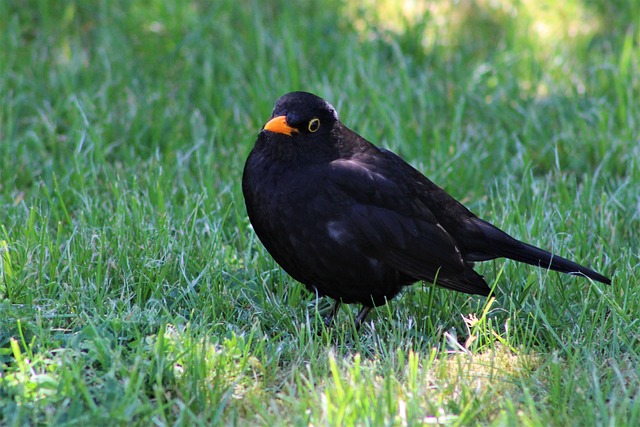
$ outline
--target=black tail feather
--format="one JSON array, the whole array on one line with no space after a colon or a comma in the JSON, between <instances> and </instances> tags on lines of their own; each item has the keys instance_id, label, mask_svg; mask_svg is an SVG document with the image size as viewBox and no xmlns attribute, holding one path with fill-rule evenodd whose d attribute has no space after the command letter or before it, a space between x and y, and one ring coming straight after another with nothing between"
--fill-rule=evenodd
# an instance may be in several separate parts
<instances>
[{"instance_id":1,"label":"black tail feather","mask_svg":"<svg viewBox=\"0 0 640 427\"><path fill-rule=\"evenodd\" d=\"M583 275L593 280L607 284L611 284L611 280L591 269L564 258L528 244L516 240L518 245L509 246L504 248L501 256L528 264L561 272L573 275Z\"/></svg>"},{"instance_id":2,"label":"black tail feather","mask_svg":"<svg viewBox=\"0 0 640 427\"><path fill-rule=\"evenodd\" d=\"M573 275L581 275L602 283L611 284L611 280L591 269L569 260L513 238L498 228L482 220L474 224L480 227L482 237L475 244L468 259L474 261L479 261L502 257L540 267Z\"/></svg>"}]
</instances>

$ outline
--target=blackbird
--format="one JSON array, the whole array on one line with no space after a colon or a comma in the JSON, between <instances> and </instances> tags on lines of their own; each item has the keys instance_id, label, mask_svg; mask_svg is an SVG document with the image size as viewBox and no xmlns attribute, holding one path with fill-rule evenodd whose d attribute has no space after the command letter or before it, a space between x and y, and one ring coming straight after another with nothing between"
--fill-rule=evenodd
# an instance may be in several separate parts
<instances>
[{"instance_id":1,"label":"blackbird","mask_svg":"<svg viewBox=\"0 0 640 427\"><path fill-rule=\"evenodd\" d=\"M329 296L336 301L324 323L330 324L341 303L360 303L362 307L355 320L358 327L373 307L382 305L397 295L403 287L422 280L456 291L487 296L491 290L482 276L473 270L473 263L502 257L568 274L584 276L609 285L610 279L584 266L518 240L477 216L394 153L374 145L342 124L334 107L318 96L305 92L291 92L278 99L270 119L262 129L243 169L242 187L249 219L259 239L278 264L290 275L319 296Z\"/></svg>"}]
</instances>

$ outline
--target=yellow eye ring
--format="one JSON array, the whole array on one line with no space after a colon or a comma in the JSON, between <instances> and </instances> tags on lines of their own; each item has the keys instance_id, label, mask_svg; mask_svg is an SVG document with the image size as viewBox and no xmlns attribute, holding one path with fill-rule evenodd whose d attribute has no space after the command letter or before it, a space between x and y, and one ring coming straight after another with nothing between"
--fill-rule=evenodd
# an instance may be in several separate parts
<instances>
[{"instance_id":1,"label":"yellow eye ring","mask_svg":"<svg viewBox=\"0 0 640 427\"><path fill-rule=\"evenodd\" d=\"M314 118L308 122L308 128L309 132L315 132L319 129L320 125L320 121L318 118Z\"/></svg>"}]
</instances>

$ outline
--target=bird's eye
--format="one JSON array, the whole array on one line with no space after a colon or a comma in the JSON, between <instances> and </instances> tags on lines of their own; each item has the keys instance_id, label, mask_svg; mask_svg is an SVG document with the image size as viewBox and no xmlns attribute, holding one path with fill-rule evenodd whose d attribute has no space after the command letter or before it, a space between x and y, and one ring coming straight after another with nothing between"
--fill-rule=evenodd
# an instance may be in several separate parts
<instances>
[{"instance_id":1,"label":"bird's eye","mask_svg":"<svg viewBox=\"0 0 640 427\"><path fill-rule=\"evenodd\" d=\"M314 118L308 122L308 130L311 132L315 132L319 129L320 125L320 121L318 118Z\"/></svg>"}]
</instances>

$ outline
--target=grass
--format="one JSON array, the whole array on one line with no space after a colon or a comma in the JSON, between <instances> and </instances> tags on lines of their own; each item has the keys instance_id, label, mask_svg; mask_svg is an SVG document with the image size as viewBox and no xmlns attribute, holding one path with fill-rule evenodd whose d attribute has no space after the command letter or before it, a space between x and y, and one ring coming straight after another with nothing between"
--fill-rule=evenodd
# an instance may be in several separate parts
<instances>
[{"instance_id":1,"label":"grass","mask_svg":"<svg viewBox=\"0 0 640 427\"><path fill-rule=\"evenodd\" d=\"M640 11L635 1L549 2L408 2L401 9L392 2L292 2L64 1L29 0L0 3L0 417L1 425L201 425L224 424L291 425L638 425L640 421L640 297L639 293L640 167ZM322 331L320 311L327 308L281 271L262 247L249 226L239 185L243 163L276 98L289 90L313 91L334 103L346 125L379 144L392 148L480 215L522 239L592 266L614 278L611 287L501 260L477 266L497 290L497 299L486 300L418 284L376 311L358 336L352 331L356 307L341 310L335 329Z\"/></svg>"}]
</instances>

